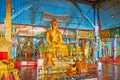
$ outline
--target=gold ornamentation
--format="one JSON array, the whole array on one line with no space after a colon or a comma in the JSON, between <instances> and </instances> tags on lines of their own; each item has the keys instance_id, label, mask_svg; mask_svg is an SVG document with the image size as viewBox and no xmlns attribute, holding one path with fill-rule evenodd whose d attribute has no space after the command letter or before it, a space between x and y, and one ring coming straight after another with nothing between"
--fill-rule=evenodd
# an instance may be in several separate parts
<instances>
[{"instance_id":1,"label":"gold ornamentation","mask_svg":"<svg viewBox=\"0 0 120 80\"><path fill-rule=\"evenodd\" d=\"M46 40L50 47L49 52L50 52L54 53L52 52L60 50L61 56L63 54L67 54L68 56L68 49L68 45L63 44L62 41L62 35L58 30L58 21L57 23L56 19L53 19L50 24L50 30L47 31L46 36ZM67 52L62 52L63 50L67 51Z\"/></svg>"}]
</instances>

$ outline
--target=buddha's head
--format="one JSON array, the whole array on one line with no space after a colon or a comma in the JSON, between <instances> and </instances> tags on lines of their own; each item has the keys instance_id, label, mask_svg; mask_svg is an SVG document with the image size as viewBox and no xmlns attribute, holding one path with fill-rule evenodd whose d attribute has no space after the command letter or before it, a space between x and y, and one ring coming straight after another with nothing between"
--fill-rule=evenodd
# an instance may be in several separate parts
<instances>
[{"instance_id":1,"label":"buddha's head","mask_svg":"<svg viewBox=\"0 0 120 80\"><path fill-rule=\"evenodd\" d=\"M57 30L58 28L58 23L56 19L54 17L50 24L51 29L53 30Z\"/></svg>"}]
</instances>

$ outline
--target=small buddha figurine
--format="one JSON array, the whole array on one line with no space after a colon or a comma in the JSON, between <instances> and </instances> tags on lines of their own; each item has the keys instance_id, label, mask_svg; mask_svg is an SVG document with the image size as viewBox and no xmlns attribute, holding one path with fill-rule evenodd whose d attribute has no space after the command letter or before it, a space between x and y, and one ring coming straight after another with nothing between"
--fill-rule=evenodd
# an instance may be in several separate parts
<instances>
[{"instance_id":1,"label":"small buddha figurine","mask_svg":"<svg viewBox=\"0 0 120 80\"><path fill-rule=\"evenodd\" d=\"M50 24L50 29L46 34L46 40L50 47L51 48L67 48L67 45L63 44L62 43L62 35L60 31L58 29L58 23L56 19L53 19Z\"/></svg>"}]
</instances>

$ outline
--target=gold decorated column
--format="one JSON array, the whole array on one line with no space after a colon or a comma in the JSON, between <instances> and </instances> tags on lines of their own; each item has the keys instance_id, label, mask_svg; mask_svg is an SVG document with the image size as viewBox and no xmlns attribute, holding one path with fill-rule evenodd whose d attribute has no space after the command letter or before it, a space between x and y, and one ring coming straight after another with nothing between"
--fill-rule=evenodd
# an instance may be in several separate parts
<instances>
[{"instance_id":1,"label":"gold decorated column","mask_svg":"<svg viewBox=\"0 0 120 80\"><path fill-rule=\"evenodd\" d=\"M6 0L6 34L5 32L6 36L6 39L9 41L11 41L11 0Z\"/></svg>"}]
</instances>

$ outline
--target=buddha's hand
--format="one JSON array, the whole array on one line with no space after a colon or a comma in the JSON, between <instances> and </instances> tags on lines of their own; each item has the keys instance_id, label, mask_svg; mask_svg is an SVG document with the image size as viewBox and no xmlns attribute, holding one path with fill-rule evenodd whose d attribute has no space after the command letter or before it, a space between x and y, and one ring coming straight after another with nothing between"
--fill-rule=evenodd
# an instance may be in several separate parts
<instances>
[{"instance_id":1,"label":"buddha's hand","mask_svg":"<svg viewBox=\"0 0 120 80\"><path fill-rule=\"evenodd\" d=\"M51 42L48 42L48 45L52 45Z\"/></svg>"}]
</instances>

